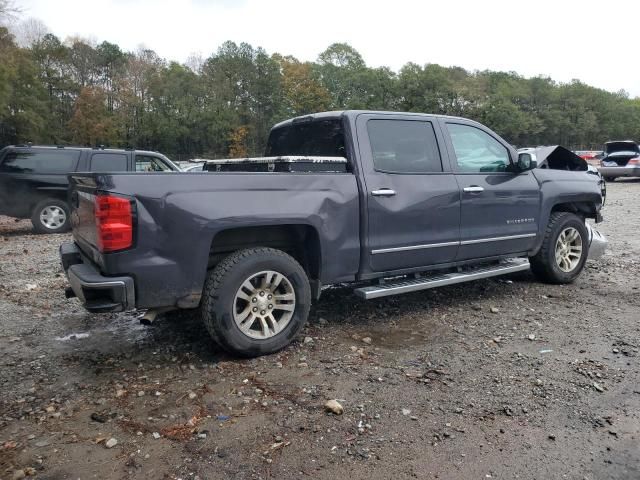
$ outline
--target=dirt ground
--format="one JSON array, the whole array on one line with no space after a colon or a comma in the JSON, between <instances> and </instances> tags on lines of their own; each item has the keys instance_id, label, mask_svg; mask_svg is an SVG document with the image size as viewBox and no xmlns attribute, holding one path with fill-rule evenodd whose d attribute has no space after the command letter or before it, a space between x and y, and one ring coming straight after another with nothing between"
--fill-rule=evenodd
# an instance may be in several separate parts
<instances>
[{"instance_id":1,"label":"dirt ground","mask_svg":"<svg viewBox=\"0 0 640 480\"><path fill-rule=\"evenodd\" d=\"M298 342L279 354L252 360L237 360L214 349L196 315L169 313L150 326L141 326L134 314L91 315L63 295L65 279L58 262L57 247L67 236L32 235L30 223L0 216L0 478L77 479L267 479L336 478L365 479L414 478L437 479L636 479L640 478L640 214L640 180L611 183L601 231L610 238L611 251L599 262L590 262L582 276L571 286L550 286L537 283L529 273L366 302L355 298L349 289L330 289L312 310L310 323ZM323 403L335 398L345 407L342 416L324 412Z\"/></svg>"}]
</instances>

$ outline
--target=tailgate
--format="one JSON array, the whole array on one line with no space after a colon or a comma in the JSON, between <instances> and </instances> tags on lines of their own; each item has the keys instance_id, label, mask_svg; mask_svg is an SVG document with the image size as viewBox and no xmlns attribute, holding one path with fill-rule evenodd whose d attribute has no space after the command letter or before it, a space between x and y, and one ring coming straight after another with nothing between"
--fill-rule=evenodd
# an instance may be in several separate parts
<instances>
[{"instance_id":1,"label":"tailgate","mask_svg":"<svg viewBox=\"0 0 640 480\"><path fill-rule=\"evenodd\" d=\"M71 225L74 239L83 253L94 261L99 267L104 267L105 254L119 253L132 248L134 244L134 233L136 213L135 199L131 196L112 192L114 180L113 176L101 174L74 174L69 175L71 215Z\"/></svg>"},{"instance_id":2,"label":"tailgate","mask_svg":"<svg viewBox=\"0 0 640 480\"><path fill-rule=\"evenodd\" d=\"M83 245L96 247L96 234L94 205L97 189L95 180L92 176L74 175L69 176L70 188L71 222L74 239L83 247Z\"/></svg>"}]
</instances>

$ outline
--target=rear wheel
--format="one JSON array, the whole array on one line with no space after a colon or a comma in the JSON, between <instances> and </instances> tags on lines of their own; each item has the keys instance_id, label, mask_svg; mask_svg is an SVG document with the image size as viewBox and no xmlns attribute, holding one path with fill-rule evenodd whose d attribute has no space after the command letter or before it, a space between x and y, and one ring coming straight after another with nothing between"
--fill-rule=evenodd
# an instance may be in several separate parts
<instances>
[{"instance_id":1,"label":"rear wheel","mask_svg":"<svg viewBox=\"0 0 640 480\"><path fill-rule=\"evenodd\" d=\"M550 217L541 248L535 256L530 258L532 272L541 280L545 282L559 284L572 282L581 273L588 254L588 232L582 219L573 213L565 212L553 212Z\"/></svg>"},{"instance_id":2,"label":"rear wheel","mask_svg":"<svg viewBox=\"0 0 640 480\"><path fill-rule=\"evenodd\" d=\"M33 225L34 229L37 233L61 233L70 230L70 217L68 205L63 201L56 199L46 199L37 204L32 213L31 221Z\"/></svg>"},{"instance_id":3,"label":"rear wheel","mask_svg":"<svg viewBox=\"0 0 640 480\"><path fill-rule=\"evenodd\" d=\"M252 357L273 353L287 346L301 330L307 321L311 298L309 282L305 272L296 260L282 251L269 248L253 248L235 252L221 261L207 276L201 307L201 314L206 327L215 342L227 351L242 356Z\"/></svg>"}]
</instances>

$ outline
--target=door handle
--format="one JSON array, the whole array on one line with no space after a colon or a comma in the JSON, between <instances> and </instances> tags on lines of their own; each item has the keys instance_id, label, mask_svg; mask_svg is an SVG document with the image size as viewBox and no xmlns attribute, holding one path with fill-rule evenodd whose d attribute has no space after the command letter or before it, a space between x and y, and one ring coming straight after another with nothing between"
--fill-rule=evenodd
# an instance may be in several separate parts
<instances>
[{"instance_id":1,"label":"door handle","mask_svg":"<svg viewBox=\"0 0 640 480\"><path fill-rule=\"evenodd\" d=\"M480 186L470 186L468 187L464 187L463 190L464 192L473 193L479 193L484 191L484 188Z\"/></svg>"},{"instance_id":2,"label":"door handle","mask_svg":"<svg viewBox=\"0 0 640 480\"><path fill-rule=\"evenodd\" d=\"M393 196L397 194L394 190L386 188L382 188L377 190L374 190L370 193L374 196Z\"/></svg>"}]
</instances>

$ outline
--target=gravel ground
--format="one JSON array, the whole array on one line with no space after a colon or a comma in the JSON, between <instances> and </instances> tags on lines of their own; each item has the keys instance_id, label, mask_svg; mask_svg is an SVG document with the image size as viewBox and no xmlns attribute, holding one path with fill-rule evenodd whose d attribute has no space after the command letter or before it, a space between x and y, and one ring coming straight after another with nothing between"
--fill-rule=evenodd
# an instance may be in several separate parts
<instances>
[{"instance_id":1,"label":"gravel ground","mask_svg":"<svg viewBox=\"0 0 640 480\"><path fill-rule=\"evenodd\" d=\"M366 302L355 298L348 289L330 289L312 310L310 323L299 341L277 355L241 361L215 350L196 316L184 313L163 315L151 326L141 326L133 314L91 315L63 295L65 280L58 263L57 247L67 236L32 235L29 222L0 218L0 478L81 479L162 478L168 479L347 478L355 479L422 478L456 479L499 478L640 479L640 291L640 218L637 213L640 181L622 181L610 185L604 223L599 227L610 239L611 251L599 262L590 262L582 276L571 286L550 286L536 283L529 273ZM334 398L345 408L341 415L324 412L323 404Z\"/></svg>"}]
</instances>

